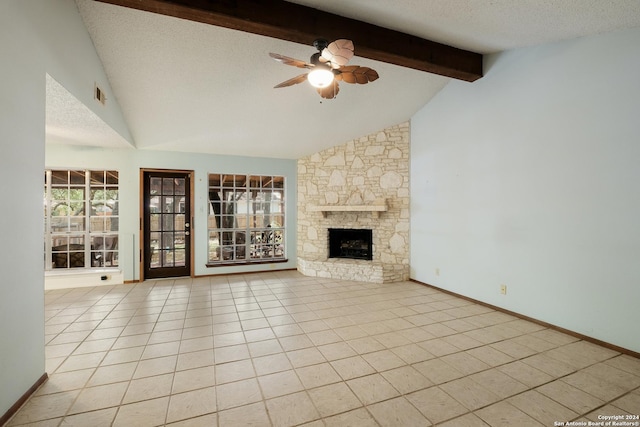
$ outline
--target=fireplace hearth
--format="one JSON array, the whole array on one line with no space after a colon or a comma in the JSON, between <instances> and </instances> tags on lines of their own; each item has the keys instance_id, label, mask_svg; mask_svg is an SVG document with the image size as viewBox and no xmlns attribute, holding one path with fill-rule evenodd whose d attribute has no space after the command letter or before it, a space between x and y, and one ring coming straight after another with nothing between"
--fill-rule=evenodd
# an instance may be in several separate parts
<instances>
[{"instance_id":1,"label":"fireplace hearth","mask_svg":"<svg viewBox=\"0 0 640 427\"><path fill-rule=\"evenodd\" d=\"M344 229L328 228L329 240L329 258L342 258L368 260L372 260L373 255L372 244L372 229Z\"/></svg>"}]
</instances>

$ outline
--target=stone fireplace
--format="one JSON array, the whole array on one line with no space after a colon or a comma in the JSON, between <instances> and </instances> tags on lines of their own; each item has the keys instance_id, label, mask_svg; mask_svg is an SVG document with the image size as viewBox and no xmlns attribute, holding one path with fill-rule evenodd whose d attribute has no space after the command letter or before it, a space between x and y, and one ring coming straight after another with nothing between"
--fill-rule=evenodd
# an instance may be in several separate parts
<instances>
[{"instance_id":1,"label":"stone fireplace","mask_svg":"<svg viewBox=\"0 0 640 427\"><path fill-rule=\"evenodd\" d=\"M409 275L409 123L406 122L326 150L298 160L298 269L303 275L380 283L407 280ZM362 256L332 256L329 230L371 230L371 247L365 260ZM352 243L356 239L350 238L345 248L347 253L362 253L362 243Z\"/></svg>"}]
</instances>

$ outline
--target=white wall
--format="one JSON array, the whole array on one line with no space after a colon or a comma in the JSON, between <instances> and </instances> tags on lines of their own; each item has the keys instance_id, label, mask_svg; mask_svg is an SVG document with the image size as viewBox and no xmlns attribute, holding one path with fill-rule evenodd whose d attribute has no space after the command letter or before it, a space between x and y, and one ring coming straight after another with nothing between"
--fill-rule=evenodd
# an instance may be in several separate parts
<instances>
[{"instance_id":1,"label":"white wall","mask_svg":"<svg viewBox=\"0 0 640 427\"><path fill-rule=\"evenodd\" d=\"M412 118L411 177L411 277L415 279L639 352L640 341L636 326L640 325L640 136L640 29L505 52L486 59L486 76L475 83L452 82ZM507 296L499 295L500 284L507 284Z\"/></svg>"},{"instance_id":2,"label":"white wall","mask_svg":"<svg viewBox=\"0 0 640 427\"><path fill-rule=\"evenodd\" d=\"M0 218L0 270L2 274L0 278L0 417L38 380L44 372L44 334L43 291L41 194L44 154L45 72L39 57L42 53L38 39L40 35L32 23L33 13L19 1L3 1L0 5L0 56L2 63L0 74L0 142L2 149L0 160L0 199L2 203Z\"/></svg>"},{"instance_id":3,"label":"white wall","mask_svg":"<svg viewBox=\"0 0 640 427\"><path fill-rule=\"evenodd\" d=\"M0 199L3 203L0 218L0 267L2 274L0 281L0 417L45 373L44 342L44 322L42 189L45 152L45 77L47 73L63 84L75 97L91 107L94 81L110 92L104 72L73 0L1 0L0 5L0 56L2 64L0 68L0 141L2 152L0 159ZM117 103L113 102L105 107L100 107L94 112L125 138L131 140Z\"/></svg>"},{"instance_id":4,"label":"white wall","mask_svg":"<svg viewBox=\"0 0 640 427\"><path fill-rule=\"evenodd\" d=\"M49 145L46 149L46 168L114 169L119 171L119 190L120 200L119 207L120 221L119 260L125 281L140 279L139 262L139 244L140 168L193 170L195 175L193 212L194 216L194 275L207 275L259 271L270 269L287 269L296 267L296 206L297 168L295 160L290 160L169 152L127 149L104 149L92 147ZM208 239L207 226L208 204L208 173L241 173L285 176L285 204L286 238L285 245L288 262L265 265L259 264L237 267L206 268Z\"/></svg>"}]
</instances>

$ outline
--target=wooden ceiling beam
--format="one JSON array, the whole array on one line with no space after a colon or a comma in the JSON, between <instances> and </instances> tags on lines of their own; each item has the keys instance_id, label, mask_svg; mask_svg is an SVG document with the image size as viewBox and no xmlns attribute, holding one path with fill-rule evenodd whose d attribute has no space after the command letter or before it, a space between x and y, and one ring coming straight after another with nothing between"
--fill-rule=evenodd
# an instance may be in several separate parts
<instances>
[{"instance_id":1,"label":"wooden ceiling beam","mask_svg":"<svg viewBox=\"0 0 640 427\"><path fill-rule=\"evenodd\" d=\"M281 0L97 0L102 2L242 31L308 45L318 38L324 38L330 41L341 38L351 39L356 47L356 55L362 57L466 81L474 81L482 77L482 55L364 22Z\"/></svg>"}]
</instances>

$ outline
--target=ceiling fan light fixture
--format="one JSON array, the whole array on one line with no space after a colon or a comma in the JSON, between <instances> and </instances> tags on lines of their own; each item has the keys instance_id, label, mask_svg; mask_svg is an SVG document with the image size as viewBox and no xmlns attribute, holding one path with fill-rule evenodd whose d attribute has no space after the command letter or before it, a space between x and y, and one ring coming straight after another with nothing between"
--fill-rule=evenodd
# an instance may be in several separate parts
<instances>
[{"instance_id":1,"label":"ceiling fan light fixture","mask_svg":"<svg viewBox=\"0 0 640 427\"><path fill-rule=\"evenodd\" d=\"M334 78L334 74L331 69L323 64L317 64L308 74L307 79L311 85L317 88L323 88L329 86L333 82Z\"/></svg>"},{"instance_id":2,"label":"ceiling fan light fixture","mask_svg":"<svg viewBox=\"0 0 640 427\"><path fill-rule=\"evenodd\" d=\"M330 43L323 39L318 39L313 43L318 52L314 53L307 62L274 53L268 53L272 58L284 64L309 70L308 72L289 79L275 86L274 88L286 87L301 83L306 79L316 90L323 99L334 99L339 91L339 83L364 84L377 80L379 76L377 72L371 68L355 65L347 66L348 62L354 54L354 46L352 40L340 39Z\"/></svg>"}]
</instances>

